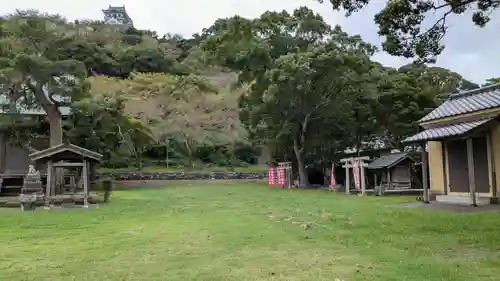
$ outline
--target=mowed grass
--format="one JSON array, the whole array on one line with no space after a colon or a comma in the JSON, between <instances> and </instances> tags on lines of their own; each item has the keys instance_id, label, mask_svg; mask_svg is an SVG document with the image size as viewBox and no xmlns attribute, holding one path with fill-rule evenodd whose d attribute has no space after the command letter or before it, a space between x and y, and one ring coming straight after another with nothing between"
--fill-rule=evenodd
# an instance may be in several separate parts
<instances>
[{"instance_id":1,"label":"mowed grass","mask_svg":"<svg viewBox=\"0 0 500 281\"><path fill-rule=\"evenodd\" d=\"M113 194L112 202L94 210L66 210L22 213L15 209L0 209L0 280L181 280L288 280L338 280L399 280L500 280L500 213L458 214L399 207L399 202L413 198L391 197L357 197L319 191L274 189L258 183L215 182L190 184L173 182L167 188L118 190Z\"/></svg>"}]
</instances>

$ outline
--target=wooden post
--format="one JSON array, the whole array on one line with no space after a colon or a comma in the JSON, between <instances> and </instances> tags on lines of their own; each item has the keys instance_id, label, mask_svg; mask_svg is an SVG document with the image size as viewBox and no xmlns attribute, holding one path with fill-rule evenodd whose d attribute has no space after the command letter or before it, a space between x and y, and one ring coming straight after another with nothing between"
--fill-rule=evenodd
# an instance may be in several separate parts
<instances>
[{"instance_id":1,"label":"wooden post","mask_svg":"<svg viewBox=\"0 0 500 281\"><path fill-rule=\"evenodd\" d=\"M88 174L88 161L86 160L84 160L82 170L83 183L84 193L84 207L88 207L88 196L89 192L88 179L89 181Z\"/></svg>"},{"instance_id":2,"label":"wooden post","mask_svg":"<svg viewBox=\"0 0 500 281\"><path fill-rule=\"evenodd\" d=\"M361 160L360 165L360 172L361 190L361 194L364 195L365 195L366 188L365 171L365 165Z\"/></svg>"},{"instance_id":3,"label":"wooden post","mask_svg":"<svg viewBox=\"0 0 500 281\"><path fill-rule=\"evenodd\" d=\"M422 159L421 163L422 173L422 179L423 197L424 203L430 203L429 185L428 178L428 155L426 151L426 145L424 142L421 146Z\"/></svg>"},{"instance_id":4,"label":"wooden post","mask_svg":"<svg viewBox=\"0 0 500 281\"><path fill-rule=\"evenodd\" d=\"M350 179L349 166L351 161L347 161L345 164L345 173L346 171L345 177L346 175L345 182L345 194L350 194Z\"/></svg>"},{"instance_id":5,"label":"wooden post","mask_svg":"<svg viewBox=\"0 0 500 281\"><path fill-rule=\"evenodd\" d=\"M391 190L392 188L392 180L390 168L387 168L386 173L387 186L387 190Z\"/></svg>"},{"instance_id":6,"label":"wooden post","mask_svg":"<svg viewBox=\"0 0 500 281\"><path fill-rule=\"evenodd\" d=\"M288 165L287 170L287 184L289 189L292 188L292 175L293 169L292 171L292 166L291 161Z\"/></svg>"},{"instance_id":7,"label":"wooden post","mask_svg":"<svg viewBox=\"0 0 500 281\"><path fill-rule=\"evenodd\" d=\"M488 133L489 154L488 156L490 160L491 165L491 169L492 187L491 186L493 200L495 200L495 202L498 202L497 195L497 190L496 173L495 152L493 142L492 132Z\"/></svg>"},{"instance_id":8,"label":"wooden post","mask_svg":"<svg viewBox=\"0 0 500 281\"><path fill-rule=\"evenodd\" d=\"M373 181L374 179L373 183L374 181L373 188L374 186L374 191L377 191L376 188L378 186L377 183L377 172L375 169L375 172L373 174ZM378 195L382 195L380 193L380 186L378 190Z\"/></svg>"},{"instance_id":9,"label":"wooden post","mask_svg":"<svg viewBox=\"0 0 500 281\"><path fill-rule=\"evenodd\" d=\"M51 190L53 179L53 167L52 162L50 159L47 163L47 182L46 186L45 205L49 207L50 203Z\"/></svg>"},{"instance_id":10,"label":"wooden post","mask_svg":"<svg viewBox=\"0 0 500 281\"><path fill-rule=\"evenodd\" d=\"M469 190L471 198L471 204L476 207L477 206L476 197L475 175L474 166L473 142L473 141L472 137L466 140L467 148L467 156L468 170L469 186Z\"/></svg>"},{"instance_id":11,"label":"wooden post","mask_svg":"<svg viewBox=\"0 0 500 281\"><path fill-rule=\"evenodd\" d=\"M449 179L448 170L447 168L449 164L447 161L448 161L447 154L447 147L446 142L442 141L441 144L442 153L441 158L443 162L442 161L443 164L442 171L444 179L444 188L443 186L444 191L444 195L448 195L449 185Z\"/></svg>"}]
</instances>

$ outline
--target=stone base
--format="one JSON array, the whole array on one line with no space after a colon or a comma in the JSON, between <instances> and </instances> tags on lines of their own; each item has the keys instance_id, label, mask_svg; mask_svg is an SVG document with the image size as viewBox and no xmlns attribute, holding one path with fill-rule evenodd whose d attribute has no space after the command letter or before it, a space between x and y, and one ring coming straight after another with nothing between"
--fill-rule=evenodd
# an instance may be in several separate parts
<instances>
[{"instance_id":1,"label":"stone base","mask_svg":"<svg viewBox=\"0 0 500 281\"><path fill-rule=\"evenodd\" d=\"M42 193L43 195L43 189L39 188L22 188L21 191L21 193L25 194Z\"/></svg>"},{"instance_id":2,"label":"stone base","mask_svg":"<svg viewBox=\"0 0 500 281\"><path fill-rule=\"evenodd\" d=\"M469 196L446 195L440 195L436 196L436 202L446 203L457 204L466 205L470 205L472 204L471 197ZM491 204L490 202L490 198L484 197L478 197L480 196L476 197L476 201L477 205L487 205Z\"/></svg>"},{"instance_id":3,"label":"stone base","mask_svg":"<svg viewBox=\"0 0 500 281\"><path fill-rule=\"evenodd\" d=\"M95 209L99 208L99 204L77 205L79 204L64 204L62 205L52 205L49 207L49 210L56 210L73 209Z\"/></svg>"},{"instance_id":4,"label":"stone base","mask_svg":"<svg viewBox=\"0 0 500 281\"><path fill-rule=\"evenodd\" d=\"M436 201L437 196L444 196L444 194L443 193L439 193L431 192L430 197L430 201Z\"/></svg>"}]
</instances>

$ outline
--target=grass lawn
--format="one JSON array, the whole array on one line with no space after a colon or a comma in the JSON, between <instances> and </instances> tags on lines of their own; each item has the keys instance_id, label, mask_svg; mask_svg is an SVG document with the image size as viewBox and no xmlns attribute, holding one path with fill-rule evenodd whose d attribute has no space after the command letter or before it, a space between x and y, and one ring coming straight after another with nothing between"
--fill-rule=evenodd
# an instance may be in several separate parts
<instances>
[{"instance_id":1,"label":"grass lawn","mask_svg":"<svg viewBox=\"0 0 500 281\"><path fill-rule=\"evenodd\" d=\"M167 188L135 189L116 191L111 202L95 210L66 210L22 213L16 209L0 209L0 280L118 280L197 280L278 280L295 281L346 280L394 281L409 280L420 281L443 280L500 280L500 213L458 214L397 207L398 202L414 198L392 197L357 197L318 191L273 189L258 183L211 182L204 184L189 184L185 182L174 182Z\"/></svg>"},{"instance_id":2,"label":"grass lawn","mask_svg":"<svg viewBox=\"0 0 500 281\"><path fill-rule=\"evenodd\" d=\"M168 168L164 166L145 166L139 171L145 172L206 172L226 172L230 170L228 167L208 166L208 167L194 169L180 168ZM250 165L246 167L234 167L233 170L235 172L245 172L249 173L256 172L262 172L267 171L267 167L259 165ZM115 169L109 168L99 168L98 171L101 172L134 172L138 171L136 167L129 167L125 168L119 168Z\"/></svg>"}]
</instances>

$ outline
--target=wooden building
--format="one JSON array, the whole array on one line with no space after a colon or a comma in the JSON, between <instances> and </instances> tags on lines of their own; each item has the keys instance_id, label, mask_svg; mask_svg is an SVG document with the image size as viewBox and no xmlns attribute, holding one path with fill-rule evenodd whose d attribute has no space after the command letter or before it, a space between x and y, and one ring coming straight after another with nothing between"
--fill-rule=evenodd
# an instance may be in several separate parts
<instances>
[{"instance_id":1,"label":"wooden building","mask_svg":"<svg viewBox=\"0 0 500 281\"><path fill-rule=\"evenodd\" d=\"M387 155L400 152L399 150L388 147L379 140L376 140L372 142L366 142L362 144L368 148L361 149L358 153L354 148L349 148L345 149L342 153L338 153L334 156L339 159L358 157L369 157L366 159L370 159ZM352 173L350 175L350 179L346 181L347 177L346 176L345 169L342 164L337 163L334 167L335 182L339 185L345 186L348 181L353 184L354 180ZM323 173L330 175L330 169L329 169ZM367 179L370 181L370 178Z\"/></svg>"},{"instance_id":2,"label":"wooden building","mask_svg":"<svg viewBox=\"0 0 500 281\"><path fill-rule=\"evenodd\" d=\"M453 203L462 203L475 205L496 202L497 194L497 187L500 183L500 83L478 89L452 94L447 101L419 120L419 125L424 130L402 141L407 144L418 144L423 152L422 157L422 164L424 192L424 201L428 202L432 199L437 201Z\"/></svg>"},{"instance_id":3,"label":"wooden building","mask_svg":"<svg viewBox=\"0 0 500 281\"><path fill-rule=\"evenodd\" d=\"M422 189L415 190L412 184L412 173L414 162L407 153L403 153L394 153L382 156L373 160L373 162L368 165L367 168L373 176L373 181L374 191L380 194L395 192L400 192L417 191Z\"/></svg>"},{"instance_id":4,"label":"wooden building","mask_svg":"<svg viewBox=\"0 0 500 281\"><path fill-rule=\"evenodd\" d=\"M82 199L85 207L89 204L90 175L91 165L99 162L103 155L75 145L63 143L59 145L55 146L30 154L30 157L33 162L47 166L47 182L45 186L45 200L48 206L55 198L64 198L65 195L74 200ZM59 183L55 177L55 168L73 169L77 171L70 174L69 184L67 186L64 179ZM81 186L81 190L77 190Z\"/></svg>"}]
</instances>

